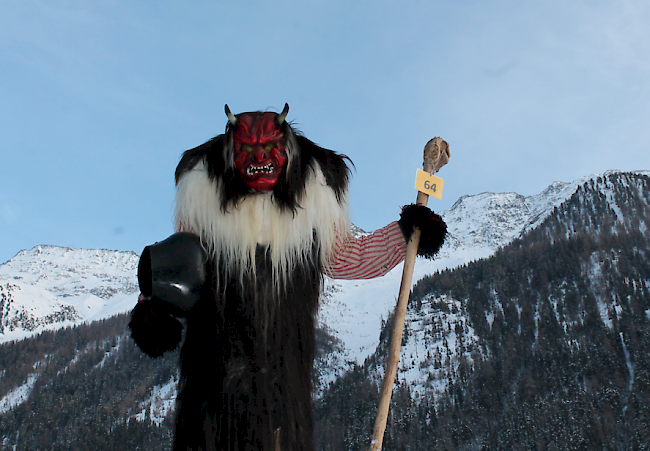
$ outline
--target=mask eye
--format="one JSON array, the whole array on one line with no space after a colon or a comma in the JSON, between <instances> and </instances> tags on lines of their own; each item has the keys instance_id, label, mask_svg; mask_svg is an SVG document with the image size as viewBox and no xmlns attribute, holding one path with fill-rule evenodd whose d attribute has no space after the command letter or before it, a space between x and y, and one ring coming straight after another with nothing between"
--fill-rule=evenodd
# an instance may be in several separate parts
<instances>
[{"instance_id":1,"label":"mask eye","mask_svg":"<svg viewBox=\"0 0 650 451\"><path fill-rule=\"evenodd\" d=\"M267 152L269 152L275 147L274 144L269 143L264 146L264 150Z\"/></svg>"},{"instance_id":2,"label":"mask eye","mask_svg":"<svg viewBox=\"0 0 650 451\"><path fill-rule=\"evenodd\" d=\"M244 145L240 148L245 152L250 153L253 151L253 147L249 145Z\"/></svg>"}]
</instances>

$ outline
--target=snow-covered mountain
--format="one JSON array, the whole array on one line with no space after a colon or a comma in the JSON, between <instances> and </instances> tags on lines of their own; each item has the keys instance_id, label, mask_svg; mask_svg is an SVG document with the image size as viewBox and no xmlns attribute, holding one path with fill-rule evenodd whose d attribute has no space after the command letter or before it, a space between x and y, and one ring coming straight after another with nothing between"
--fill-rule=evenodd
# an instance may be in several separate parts
<instances>
[{"instance_id":1,"label":"snow-covered mountain","mask_svg":"<svg viewBox=\"0 0 650 451\"><path fill-rule=\"evenodd\" d=\"M430 444L437 433L424 430L430 426L441 431L465 430L453 422L459 412L479 414L489 419L516 407L518 414L479 427L482 435L496 429L498 438L529 424L532 418L540 431L551 427L535 416L539 406L551 402L572 420L575 406L589 406L588 419L618 424L639 420L627 429L643 432L647 415L639 406L649 405L642 380L647 380L647 321L650 317L647 246L649 192L647 171L634 174L612 171L566 183L555 182L537 196L485 193L460 198L451 209L442 213L450 231L448 241L434 261L420 260L416 263L414 297L408 308L392 412L394 432L399 424L420 424L419 441ZM57 404L61 412L85 412L73 420L82 427L67 428L68 437L108 437L121 443L147 431L147 440L166 440L176 393L178 352L157 359L147 358L128 337L126 316L120 316L3 346L0 363L0 440L5 446L28 438L21 433L24 424L43 425L52 421L51 405ZM138 256L134 253L37 246L0 266L0 342L28 336L42 330L99 319L132 309L137 297L136 272ZM382 318L387 319L397 297L401 266L382 278L365 281L326 281L320 316L318 376L316 412L319 424L335 425L334 430L350 429L340 436L366 438L364 419L372 416L374 389L382 376L388 336L386 328L380 341ZM457 409L468 393L493 410ZM555 378L590 401L581 404L554 385ZM622 408L622 417L610 421L600 416L614 405ZM490 256L480 262L432 277L424 276ZM566 422L566 432L580 428L594 436L582 423ZM367 443L357 447L337 444L330 449L367 449ZM41 434L34 428L29 443L39 443ZM579 370L574 378L566 378L566 371ZM519 402L532 396L539 401ZM334 438L321 436L323 444ZM387 434L388 443L398 435ZM443 413L448 406L455 414Z\"/></svg>"},{"instance_id":2,"label":"snow-covered mountain","mask_svg":"<svg viewBox=\"0 0 650 451\"><path fill-rule=\"evenodd\" d=\"M0 266L0 342L25 338L46 329L54 329L81 322L102 319L131 309L136 304L138 288L136 275L139 258L136 253L105 250L76 249L45 245L41 245L28 250L23 250L10 260Z\"/></svg>"},{"instance_id":3,"label":"snow-covered mountain","mask_svg":"<svg viewBox=\"0 0 650 451\"><path fill-rule=\"evenodd\" d=\"M138 290L136 276L138 255L132 252L78 249L42 245L21 252L0 266L0 342L24 338L45 329L51 329L85 321L91 321L128 311L136 304ZM538 224L556 207L573 194L579 185L599 175L592 175L570 183L556 182L539 194L527 197L514 193L486 193L461 197L451 209L441 213L448 227L448 241L434 261L419 260L415 267L414 282L426 275L442 269L454 267L491 255L495 250ZM327 280L319 319L321 325L341 342L340 362L361 363L376 347L382 318L386 318L395 303L400 283L402 266L400 265L380 279L352 281Z\"/></svg>"},{"instance_id":4,"label":"snow-covered mountain","mask_svg":"<svg viewBox=\"0 0 650 451\"><path fill-rule=\"evenodd\" d=\"M480 348L479 339L470 323L468 312L459 300L428 295L421 300L417 308L409 307L405 321L409 330L402 349L398 377L407 382L413 393L420 393L430 389L437 395L443 394L457 373L462 357L471 365L471 351L475 350L482 354L486 351ZM494 217L482 224L482 234L486 243L496 236L492 243L506 243L539 225L553 209L573 195L579 187L589 187L602 196L604 202L615 215L617 224L623 227L632 227L642 232L646 230L646 216L637 214L631 216L622 212L623 203L630 200L620 196L621 186L629 188L640 198L637 202L642 206L645 198L643 183L631 181L618 171L608 171L602 176L597 174L580 179L570 184L555 183L538 195L525 198L517 195L506 194L494 197L490 194L488 202L495 208L478 208L467 205L466 211L487 211ZM613 317L620 316L622 309L619 301L609 293L603 282L605 261L593 254L588 273L592 290L597 295L596 302L601 320L608 329L612 329ZM485 313L485 319L491 328L497 316L503 315L503 307L497 300L495 308ZM466 240L464 244L473 249L479 248L480 239L471 240L478 236L470 231L464 234ZM575 216L586 223L603 219L594 215L589 216L580 211ZM563 226L569 228L564 232L568 237L574 232L572 222L575 218L568 218ZM372 376L379 382L383 376L383 367L378 367ZM486 195L482 194L468 198L473 202L484 203ZM575 200L584 208L591 202L582 195ZM574 324L559 319L563 331L570 330ZM457 208L465 198L461 198L447 214L463 210ZM460 215L455 218L458 224L466 223ZM650 175L650 171L639 171L635 174ZM494 227L495 224L511 225L515 227ZM447 224L454 223L448 216L444 216ZM645 315L650 319L650 310L645 310ZM528 212L522 211L522 205L528 208ZM520 234L516 234L516 226L521 229ZM521 311L523 307L518 305L515 310ZM510 218L505 222L501 221L505 217Z\"/></svg>"}]
</instances>

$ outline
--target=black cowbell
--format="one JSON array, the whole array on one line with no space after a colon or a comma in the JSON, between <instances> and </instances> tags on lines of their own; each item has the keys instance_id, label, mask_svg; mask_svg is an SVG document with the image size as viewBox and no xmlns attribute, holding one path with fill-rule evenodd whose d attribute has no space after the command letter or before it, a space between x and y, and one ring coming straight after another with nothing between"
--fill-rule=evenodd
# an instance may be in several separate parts
<instances>
[{"instance_id":1,"label":"black cowbell","mask_svg":"<svg viewBox=\"0 0 650 451\"><path fill-rule=\"evenodd\" d=\"M138 269L138 280L141 292L144 297L152 297L166 302L171 308L173 313L182 316L191 310L200 298L201 290L206 280L206 269L207 255L201 244L200 238L195 234L187 232L178 232L166 239L144 248L140 258Z\"/></svg>"}]
</instances>

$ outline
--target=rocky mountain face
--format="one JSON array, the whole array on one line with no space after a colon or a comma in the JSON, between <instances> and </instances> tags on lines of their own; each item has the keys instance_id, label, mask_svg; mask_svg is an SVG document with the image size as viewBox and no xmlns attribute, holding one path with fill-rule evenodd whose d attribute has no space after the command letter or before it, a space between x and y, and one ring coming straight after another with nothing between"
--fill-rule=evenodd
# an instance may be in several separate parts
<instances>
[{"instance_id":1,"label":"rocky mountain face","mask_svg":"<svg viewBox=\"0 0 650 451\"><path fill-rule=\"evenodd\" d=\"M435 261L418 261L400 365L385 449L430 449L434 444L445 449L508 449L558 445L558 449L576 449L568 445L591 444L586 438L590 432L600 431L599 447L615 449L641 442L633 434L646 412L640 406L648 392L644 356L650 318L647 290L650 274L645 272L649 197L647 172L631 173L612 172L567 183L556 182L537 196L486 193L462 197L444 216L451 236ZM155 449L169 447L178 357L176 353L154 360L142 355L125 332L126 312L137 302L136 254L110 251L76 250L40 245L0 266L0 336L6 343L0 347L0 449L76 449L69 444L80 442L78 449L87 449L91 442L99 449ZM387 346L387 337L401 272L400 266L385 277L370 281L327 281L320 315L317 411L320 449L365 449L372 424ZM556 420L542 421L545 407ZM576 437L568 432L571 427L582 430Z\"/></svg>"},{"instance_id":2,"label":"rocky mountain face","mask_svg":"<svg viewBox=\"0 0 650 451\"><path fill-rule=\"evenodd\" d=\"M424 277L413 288L396 387L384 449L648 449L650 441L650 308L650 238L647 233L650 222L650 179L647 174L611 173L585 180L572 195L538 225L485 259ZM317 403L320 449L367 449L388 342L382 341L369 359L331 384Z\"/></svg>"}]
</instances>

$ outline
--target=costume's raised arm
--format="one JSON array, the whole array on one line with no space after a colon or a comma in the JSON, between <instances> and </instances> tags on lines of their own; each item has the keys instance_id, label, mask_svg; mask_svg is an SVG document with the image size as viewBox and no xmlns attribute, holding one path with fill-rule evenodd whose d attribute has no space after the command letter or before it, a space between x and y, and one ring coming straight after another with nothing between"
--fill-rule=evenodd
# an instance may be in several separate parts
<instances>
[{"instance_id":1,"label":"costume's raised arm","mask_svg":"<svg viewBox=\"0 0 650 451\"><path fill-rule=\"evenodd\" d=\"M351 236L344 242L339 242L335 247L334 253L329 260L324 271L327 276L337 279L368 279L383 276L403 260L406 253L406 242L397 220L378 230L371 234L355 238Z\"/></svg>"},{"instance_id":2,"label":"costume's raised arm","mask_svg":"<svg viewBox=\"0 0 650 451\"><path fill-rule=\"evenodd\" d=\"M393 222L369 235L362 236L357 238L350 236L347 240L337 243L323 272L328 276L337 279L367 279L383 276L405 259L407 243L415 226L422 231L418 254L427 258L433 258L443 244L446 233L446 225L440 217L428 208L420 205L408 205L403 208L399 221Z\"/></svg>"}]
</instances>

